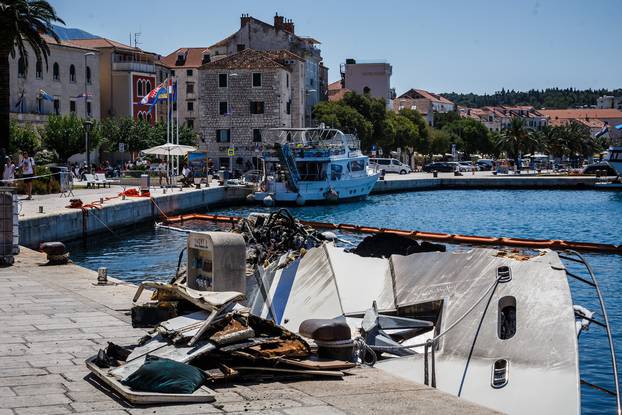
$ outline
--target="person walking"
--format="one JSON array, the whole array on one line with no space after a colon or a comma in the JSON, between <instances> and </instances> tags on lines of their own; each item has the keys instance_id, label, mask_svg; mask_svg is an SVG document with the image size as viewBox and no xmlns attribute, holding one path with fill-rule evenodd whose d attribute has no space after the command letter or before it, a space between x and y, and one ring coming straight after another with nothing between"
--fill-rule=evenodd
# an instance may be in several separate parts
<instances>
[{"instance_id":1,"label":"person walking","mask_svg":"<svg viewBox=\"0 0 622 415\"><path fill-rule=\"evenodd\" d=\"M28 152L24 150L23 154L23 158L19 164L18 167L21 171L26 186L27 196L26 200L32 200L32 178L34 174L35 163L33 158L29 156Z\"/></svg>"},{"instance_id":2,"label":"person walking","mask_svg":"<svg viewBox=\"0 0 622 415\"><path fill-rule=\"evenodd\" d=\"M162 159L160 159L157 168L159 180L159 183L160 187L163 187L162 183L163 179L165 179L165 183L167 186L169 185L168 180L166 173L166 165Z\"/></svg>"},{"instance_id":3,"label":"person walking","mask_svg":"<svg viewBox=\"0 0 622 415\"><path fill-rule=\"evenodd\" d=\"M4 186L13 186L14 183L16 166L12 161L11 157L7 156L5 159L5 162L3 170L2 182Z\"/></svg>"}]
</instances>

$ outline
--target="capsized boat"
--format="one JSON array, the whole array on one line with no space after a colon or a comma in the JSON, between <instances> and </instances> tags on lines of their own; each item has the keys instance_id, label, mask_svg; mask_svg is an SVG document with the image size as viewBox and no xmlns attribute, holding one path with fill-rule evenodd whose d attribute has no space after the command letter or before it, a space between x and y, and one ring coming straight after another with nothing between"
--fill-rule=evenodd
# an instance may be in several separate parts
<instances>
[{"instance_id":1,"label":"capsized boat","mask_svg":"<svg viewBox=\"0 0 622 415\"><path fill-rule=\"evenodd\" d=\"M303 205L307 203L336 202L366 198L381 174L369 167L368 157L362 154L359 140L355 135L345 134L339 130L321 126L317 128L293 128L271 129L270 132L277 135L274 146L264 150L262 156L263 176L253 199L269 206L276 204L294 204Z\"/></svg>"},{"instance_id":2,"label":"capsized boat","mask_svg":"<svg viewBox=\"0 0 622 415\"><path fill-rule=\"evenodd\" d=\"M596 386L580 377L578 340L592 322L603 327L608 334L613 366L615 391L607 391L615 396L619 411L619 394L614 350L604 304L595 278L589 266L579 254L542 250L523 252L485 248L463 247L445 252L441 249L417 249L390 255L357 254L326 240L297 255L287 252L266 266L257 266L258 285L248 295L252 314L271 319L294 332L302 331L301 326L308 318L344 321L350 327L352 348L362 343L375 354L371 361L376 367L407 379L423 383L490 408L512 414L581 413L581 385ZM585 307L573 304L568 277L573 277L595 289L601 308L599 317ZM335 342L335 347L344 347L349 343ZM386 248L387 240L379 242Z\"/></svg>"}]
</instances>

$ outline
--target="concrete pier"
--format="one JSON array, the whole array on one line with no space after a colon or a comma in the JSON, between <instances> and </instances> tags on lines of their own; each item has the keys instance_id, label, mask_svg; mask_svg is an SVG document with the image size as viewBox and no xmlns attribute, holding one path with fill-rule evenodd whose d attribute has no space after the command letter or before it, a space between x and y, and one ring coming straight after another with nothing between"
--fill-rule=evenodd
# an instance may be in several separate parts
<instances>
[{"instance_id":1,"label":"concrete pier","mask_svg":"<svg viewBox=\"0 0 622 415\"><path fill-rule=\"evenodd\" d=\"M133 344L146 331L132 328L128 312L136 286L112 280L116 285L96 286L96 272L75 265L43 266L45 257L24 247L13 267L0 268L0 415L57 414L144 415L171 414L175 415L207 413L288 415L393 414L401 413L418 414L492 414L496 412L420 384L406 381L374 368L355 369L342 380L319 379L284 382L227 383L214 388L217 400L212 404L200 404L139 407L131 406L109 394L87 370L83 361L111 341L120 344Z\"/></svg>"},{"instance_id":2,"label":"concrete pier","mask_svg":"<svg viewBox=\"0 0 622 415\"><path fill-rule=\"evenodd\" d=\"M414 173L406 175L387 175L384 180L378 181L372 190L372 194L406 191L452 189L546 189L550 190L561 189L595 189L601 180L595 177L589 176L548 176L526 175L493 175L489 172L478 172L474 175L465 171L462 176L456 176L452 173L439 173L435 179L431 173Z\"/></svg>"},{"instance_id":3,"label":"concrete pier","mask_svg":"<svg viewBox=\"0 0 622 415\"><path fill-rule=\"evenodd\" d=\"M163 189L152 189L151 195L154 201L147 197L128 197L124 200L117 196L123 189L117 185L109 189L86 189L74 190L75 198L80 198L84 203L99 202L103 197L104 203L95 208L90 208L85 210L67 208L70 197L60 197L56 195L34 196L34 200L22 202L22 210L19 223L20 237L20 244L31 247L38 247L40 242L53 240L64 241L92 235L112 229L132 225L159 217L162 213L169 214L206 209L210 206L244 203L248 190L243 188L219 186L199 189L168 189L166 194ZM43 213L38 212L39 206L43 206Z\"/></svg>"}]
</instances>

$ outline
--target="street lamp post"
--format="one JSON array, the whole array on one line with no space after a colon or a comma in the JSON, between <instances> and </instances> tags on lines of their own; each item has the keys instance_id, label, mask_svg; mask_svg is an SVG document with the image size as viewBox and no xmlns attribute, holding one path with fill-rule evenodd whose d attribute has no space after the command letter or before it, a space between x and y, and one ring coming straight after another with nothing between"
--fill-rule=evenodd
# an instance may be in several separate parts
<instances>
[{"instance_id":1,"label":"street lamp post","mask_svg":"<svg viewBox=\"0 0 622 415\"><path fill-rule=\"evenodd\" d=\"M85 129L85 142L86 152L87 170L90 174L91 172L90 152L89 145L89 133L91 129L93 123L89 119L88 108L87 110L88 104L87 105L88 98L87 89L88 79L87 75L88 73L87 60L88 56L95 56L95 52L88 52L84 54L84 64L85 62L84 73L85 77L84 82L84 103L85 119L84 123Z\"/></svg>"},{"instance_id":2,"label":"street lamp post","mask_svg":"<svg viewBox=\"0 0 622 415\"><path fill-rule=\"evenodd\" d=\"M89 119L85 119L83 123L85 131L86 147L87 172L92 173L91 168L90 158L89 141L89 134L93 125L93 121Z\"/></svg>"},{"instance_id":3,"label":"street lamp post","mask_svg":"<svg viewBox=\"0 0 622 415\"><path fill-rule=\"evenodd\" d=\"M315 89L305 89L305 123L307 123L307 101L309 96L318 91ZM312 117L312 115L309 111L308 116L308 125L306 126L310 126Z\"/></svg>"}]
</instances>

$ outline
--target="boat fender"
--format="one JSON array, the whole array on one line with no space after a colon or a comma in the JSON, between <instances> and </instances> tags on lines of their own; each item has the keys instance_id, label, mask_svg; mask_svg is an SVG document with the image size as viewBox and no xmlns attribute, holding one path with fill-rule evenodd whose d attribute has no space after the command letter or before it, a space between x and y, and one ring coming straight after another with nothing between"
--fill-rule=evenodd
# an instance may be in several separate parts
<instances>
[{"instance_id":1,"label":"boat fender","mask_svg":"<svg viewBox=\"0 0 622 415\"><path fill-rule=\"evenodd\" d=\"M299 206L303 206L306 202L305 198L300 194L299 193L296 199L296 204Z\"/></svg>"},{"instance_id":2,"label":"boat fender","mask_svg":"<svg viewBox=\"0 0 622 415\"><path fill-rule=\"evenodd\" d=\"M274 200L271 195L267 195L263 200L263 204L267 207L271 207L274 206Z\"/></svg>"},{"instance_id":3,"label":"boat fender","mask_svg":"<svg viewBox=\"0 0 622 415\"><path fill-rule=\"evenodd\" d=\"M334 233L329 231L325 231L321 233L321 234L324 239L328 241L333 241L337 239L337 235Z\"/></svg>"}]
</instances>

